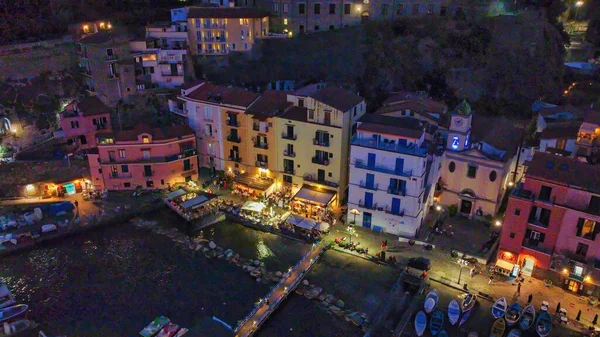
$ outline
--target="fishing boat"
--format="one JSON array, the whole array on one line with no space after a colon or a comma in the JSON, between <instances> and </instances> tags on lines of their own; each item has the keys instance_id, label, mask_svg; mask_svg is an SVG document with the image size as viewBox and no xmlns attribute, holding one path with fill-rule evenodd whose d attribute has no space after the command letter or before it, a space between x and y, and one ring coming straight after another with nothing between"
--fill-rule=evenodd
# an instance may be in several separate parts
<instances>
[{"instance_id":1,"label":"fishing boat","mask_svg":"<svg viewBox=\"0 0 600 337\"><path fill-rule=\"evenodd\" d=\"M448 309L448 315L449 321L451 325L455 325L458 321L459 320L461 311L458 303L456 300L452 300L449 304Z\"/></svg>"},{"instance_id":2,"label":"fishing boat","mask_svg":"<svg viewBox=\"0 0 600 337\"><path fill-rule=\"evenodd\" d=\"M424 308L426 313L428 314L432 312L435 308L439 299L439 296L437 290L433 289L426 296L424 304Z\"/></svg>"},{"instance_id":3,"label":"fishing boat","mask_svg":"<svg viewBox=\"0 0 600 337\"><path fill-rule=\"evenodd\" d=\"M448 337L448 333L444 330L443 330L439 332L438 337Z\"/></svg>"},{"instance_id":4,"label":"fishing boat","mask_svg":"<svg viewBox=\"0 0 600 337\"><path fill-rule=\"evenodd\" d=\"M174 337L181 337L187 333L188 331L189 333L189 329L183 328L181 328Z\"/></svg>"},{"instance_id":5,"label":"fishing boat","mask_svg":"<svg viewBox=\"0 0 600 337\"><path fill-rule=\"evenodd\" d=\"M521 337L522 332L521 331L521 330L514 328L508 333L507 337Z\"/></svg>"},{"instance_id":6,"label":"fishing boat","mask_svg":"<svg viewBox=\"0 0 600 337\"><path fill-rule=\"evenodd\" d=\"M166 317L162 316L160 316L155 319L139 333L142 337L151 337L158 333L163 327L170 323L170 319Z\"/></svg>"},{"instance_id":7,"label":"fishing boat","mask_svg":"<svg viewBox=\"0 0 600 337\"><path fill-rule=\"evenodd\" d=\"M26 312L28 308L28 305L24 304L20 304L15 306L4 308L5 309L0 309L0 323L17 317Z\"/></svg>"},{"instance_id":8,"label":"fishing boat","mask_svg":"<svg viewBox=\"0 0 600 337\"><path fill-rule=\"evenodd\" d=\"M545 337L549 335L551 331L552 327L552 321L550 315L546 312L541 312L538 316L536 324L536 330L539 336L541 337Z\"/></svg>"},{"instance_id":9,"label":"fishing boat","mask_svg":"<svg viewBox=\"0 0 600 337\"><path fill-rule=\"evenodd\" d=\"M535 321L535 309L533 305L529 304L523 310L519 324L521 330L526 331L532 326Z\"/></svg>"},{"instance_id":10,"label":"fishing boat","mask_svg":"<svg viewBox=\"0 0 600 337\"><path fill-rule=\"evenodd\" d=\"M477 296L475 294L469 293L464 297L464 298L461 305L461 309L463 313L465 313L471 310L474 306L477 300Z\"/></svg>"},{"instance_id":11,"label":"fishing boat","mask_svg":"<svg viewBox=\"0 0 600 337\"><path fill-rule=\"evenodd\" d=\"M34 327L36 325L31 322L32 321L26 320L21 320L10 323L5 322L2 329L0 331L0 337L3 337L14 336L24 331Z\"/></svg>"},{"instance_id":12,"label":"fishing boat","mask_svg":"<svg viewBox=\"0 0 600 337\"><path fill-rule=\"evenodd\" d=\"M470 316L472 311L467 311L462 317L459 323L459 327L463 325L468 319Z\"/></svg>"},{"instance_id":13,"label":"fishing boat","mask_svg":"<svg viewBox=\"0 0 600 337\"><path fill-rule=\"evenodd\" d=\"M427 318L426 314L422 311L419 311L416 315L414 325L415 323L415 330L417 334L417 336L421 336L424 334L427 324Z\"/></svg>"},{"instance_id":14,"label":"fishing boat","mask_svg":"<svg viewBox=\"0 0 600 337\"><path fill-rule=\"evenodd\" d=\"M13 306L16 302L10 291L6 285L1 281L0 282L0 309L6 307Z\"/></svg>"},{"instance_id":15,"label":"fishing boat","mask_svg":"<svg viewBox=\"0 0 600 337\"><path fill-rule=\"evenodd\" d=\"M514 304L510 305L505 314L505 318L508 326L512 326L513 325L518 321L520 317L521 311L520 305L517 303L512 303Z\"/></svg>"},{"instance_id":16,"label":"fishing boat","mask_svg":"<svg viewBox=\"0 0 600 337\"><path fill-rule=\"evenodd\" d=\"M159 333L155 336L158 337L174 337L174 336L180 328L177 324L171 323L169 323L161 329Z\"/></svg>"},{"instance_id":17,"label":"fishing boat","mask_svg":"<svg viewBox=\"0 0 600 337\"><path fill-rule=\"evenodd\" d=\"M505 298L501 296L494 304L492 308L492 313L493 317L497 319L500 318L504 317L508 304Z\"/></svg>"},{"instance_id":18,"label":"fishing boat","mask_svg":"<svg viewBox=\"0 0 600 337\"><path fill-rule=\"evenodd\" d=\"M436 310L433 314L430 320L430 328L431 334L435 336L436 335L440 332L443 326L444 320L444 315L440 310Z\"/></svg>"},{"instance_id":19,"label":"fishing boat","mask_svg":"<svg viewBox=\"0 0 600 337\"><path fill-rule=\"evenodd\" d=\"M491 329L490 336L488 337L501 337L504 335L506 328L506 324L504 318L498 318L493 324Z\"/></svg>"}]
</instances>

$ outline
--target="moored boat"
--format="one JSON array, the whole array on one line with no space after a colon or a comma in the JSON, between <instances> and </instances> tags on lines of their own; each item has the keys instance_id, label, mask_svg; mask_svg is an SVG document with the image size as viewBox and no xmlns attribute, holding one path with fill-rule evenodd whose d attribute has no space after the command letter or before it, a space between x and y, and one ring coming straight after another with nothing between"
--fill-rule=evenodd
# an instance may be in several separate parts
<instances>
[{"instance_id":1,"label":"moored boat","mask_svg":"<svg viewBox=\"0 0 600 337\"><path fill-rule=\"evenodd\" d=\"M514 328L508 333L507 337L521 337L522 332L521 331L521 330Z\"/></svg>"},{"instance_id":2,"label":"moored boat","mask_svg":"<svg viewBox=\"0 0 600 337\"><path fill-rule=\"evenodd\" d=\"M426 296L424 303L424 308L426 313L431 313L435 308L439 299L439 296L437 290L433 289Z\"/></svg>"},{"instance_id":3,"label":"moored boat","mask_svg":"<svg viewBox=\"0 0 600 337\"><path fill-rule=\"evenodd\" d=\"M15 306L0 309L0 322L9 321L7 320L13 319L21 315L27 311L28 307L28 305L24 304L20 304Z\"/></svg>"},{"instance_id":4,"label":"moored boat","mask_svg":"<svg viewBox=\"0 0 600 337\"><path fill-rule=\"evenodd\" d=\"M448 337L448 333L444 330L443 330L439 332L438 337Z\"/></svg>"},{"instance_id":5,"label":"moored boat","mask_svg":"<svg viewBox=\"0 0 600 337\"><path fill-rule=\"evenodd\" d=\"M500 318L504 317L506 311L508 306L508 304L505 298L501 296L494 304L492 308L492 313L493 317L497 319Z\"/></svg>"},{"instance_id":6,"label":"moored boat","mask_svg":"<svg viewBox=\"0 0 600 337\"><path fill-rule=\"evenodd\" d=\"M458 303L456 300L452 300L449 304L448 309L448 315L449 321L451 325L455 325L458 321L459 320L461 311Z\"/></svg>"},{"instance_id":7,"label":"moored boat","mask_svg":"<svg viewBox=\"0 0 600 337\"><path fill-rule=\"evenodd\" d=\"M525 331L529 329L533 324L535 321L535 309L533 305L530 304L524 308L522 313L521 314L521 318L519 324L521 330Z\"/></svg>"},{"instance_id":8,"label":"moored boat","mask_svg":"<svg viewBox=\"0 0 600 337\"><path fill-rule=\"evenodd\" d=\"M491 329L490 336L488 337L502 337L504 334L506 330L506 323L504 319L505 318L498 318L493 324Z\"/></svg>"},{"instance_id":9,"label":"moored boat","mask_svg":"<svg viewBox=\"0 0 600 337\"><path fill-rule=\"evenodd\" d=\"M188 332L189 332L189 329L183 328L181 328L174 337L180 337L184 335Z\"/></svg>"},{"instance_id":10,"label":"moored boat","mask_svg":"<svg viewBox=\"0 0 600 337\"><path fill-rule=\"evenodd\" d=\"M461 304L461 309L463 313L465 313L471 310L474 306L477 300L477 296L475 294L469 293L464 297L464 298Z\"/></svg>"},{"instance_id":11,"label":"moored boat","mask_svg":"<svg viewBox=\"0 0 600 337\"><path fill-rule=\"evenodd\" d=\"M538 316L536 323L536 331L540 337L545 337L549 335L551 331L552 327L552 323L550 315L546 312L541 312Z\"/></svg>"},{"instance_id":12,"label":"moored boat","mask_svg":"<svg viewBox=\"0 0 600 337\"><path fill-rule=\"evenodd\" d=\"M10 291L6 285L1 281L0 282L0 309L6 307L13 306L16 302Z\"/></svg>"},{"instance_id":13,"label":"moored boat","mask_svg":"<svg viewBox=\"0 0 600 337\"><path fill-rule=\"evenodd\" d=\"M416 315L414 325L415 323L415 330L417 334L417 336L421 336L423 335L427 325L427 318L426 314L422 311L419 311Z\"/></svg>"},{"instance_id":14,"label":"moored boat","mask_svg":"<svg viewBox=\"0 0 600 337\"><path fill-rule=\"evenodd\" d=\"M165 326L170 323L170 319L166 317L162 316L160 316L155 319L139 333L142 337L151 337L155 335Z\"/></svg>"},{"instance_id":15,"label":"moored boat","mask_svg":"<svg viewBox=\"0 0 600 337\"><path fill-rule=\"evenodd\" d=\"M444 320L444 315L440 310L436 310L430 319L430 328L431 334L435 336L436 335L440 332L443 326Z\"/></svg>"},{"instance_id":16,"label":"moored boat","mask_svg":"<svg viewBox=\"0 0 600 337\"><path fill-rule=\"evenodd\" d=\"M181 329L178 325L173 323L169 323L161 329L159 333L155 336L158 337L172 337Z\"/></svg>"},{"instance_id":17,"label":"moored boat","mask_svg":"<svg viewBox=\"0 0 600 337\"><path fill-rule=\"evenodd\" d=\"M470 316L472 311L470 310L465 313L464 314L461 319L459 323L459 327L463 325L468 319Z\"/></svg>"},{"instance_id":18,"label":"moored boat","mask_svg":"<svg viewBox=\"0 0 600 337\"><path fill-rule=\"evenodd\" d=\"M0 330L0 337L5 337L14 336L18 334L35 326L32 321L26 320L21 320L10 323L5 322Z\"/></svg>"},{"instance_id":19,"label":"moored boat","mask_svg":"<svg viewBox=\"0 0 600 337\"><path fill-rule=\"evenodd\" d=\"M514 303L510 305L505 314L505 318L508 326L512 326L513 325L518 321L520 317L521 311L520 305L518 303Z\"/></svg>"}]
</instances>

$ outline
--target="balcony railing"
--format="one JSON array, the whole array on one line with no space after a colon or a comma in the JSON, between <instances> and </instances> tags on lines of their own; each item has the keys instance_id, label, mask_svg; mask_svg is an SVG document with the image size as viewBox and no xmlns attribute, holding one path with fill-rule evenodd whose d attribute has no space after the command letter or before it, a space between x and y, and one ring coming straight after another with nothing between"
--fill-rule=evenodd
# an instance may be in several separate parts
<instances>
[{"instance_id":1,"label":"balcony railing","mask_svg":"<svg viewBox=\"0 0 600 337\"><path fill-rule=\"evenodd\" d=\"M184 117L187 117L187 109L182 109L173 107L169 109L171 112Z\"/></svg>"},{"instance_id":2,"label":"balcony railing","mask_svg":"<svg viewBox=\"0 0 600 337\"><path fill-rule=\"evenodd\" d=\"M522 242L522 246L526 248L540 252L548 255L551 253L549 249L539 246L539 241L537 240L532 239L528 238L524 238Z\"/></svg>"},{"instance_id":3,"label":"balcony railing","mask_svg":"<svg viewBox=\"0 0 600 337\"><path fill-rule=\"evenodd\" d=\"M291 140L295 140L297 139L297 135L293 133L282 132L282 138L284 139Z\"/></svg>"},{"instance_id":4,"label":"balcony railing","mask_svg":"<svg viewBox=\"0 0 600 337\"><path fill-rule=\"evenodd\" d=\"M377 203L365 204L365 202L361 199L358 204L359 206L359 207L373 210L377 210L378 208L378 207Z\"/></svg>"},{"instance_id":5,"label":"balcony railing","mask_svg":"<svg viewBox=\"0 0 600 337\"><path fill-rule=\"evenodd\" d=\"M233 127L240 127L240 125L239 121L236 120L238 119L229 119L226 121L226 125Z\"/></svg>"},{"instance_id":6,"label":"balcony railing","mask_svg":"<svg viewBox=\"0 0 600 337\"><path fill-rule=\"evenodd\" d=\"M110 178L113 179L125 179L132 178L132 173L111 173Z\"/></svg>"},{"instance_id":7,"label":"balcony railing","mask_svg":"<svg viewBox=\"0 0 600 337\"><path fill-rule=\"evenodd\" d=\"M261 131L261 128L259 124L253 124L253 130L256 131L265 133L269 131L269 127L268 126L264 126Z\"/></svg>"},{"instance_id":8,"label":"balcony railing","mask_svg":"<svg viewBox=\"0 0 600 337\"><path fill-rule=\"evenodd\" d=\"M367 183L364 181L360 181L359 186L362 188L377 191L378 189L378 183Z\"/></svg>"},{"instance_id":9,"label":"balcony railing","mask_svg":"<svg viewBox=\"0 0 600 337\"><path fill-rule=\"evenodd\" d=\"M406 194L406 190L397 188L395 187L389 186L386 193L394 195L405 196Z\"/></svg>"},{"instance_id":10,"label":"balcony railing","mask_svg":"<svg viewBox=\"0 0 600 337\"><path fill-rule=\"evenodd\" d=\"M359 138L358 135L354 135L351 139L351 145L356 145L376 149L399 153L414 155L419 156L426 156L428 152L428 147L426 143L418 147L413 143L409 144L395 143L380 141L378 141L372 138Z\"/></svg>"},{"instance_id":11,"label":"balcony railing","mask_svg":"<svg viewBox=\"0 0 600 337\"><path fill-rule=\"evenodd\" d=\"M313 138L313 144L319 146L325 147L329 147L330 145L329 141L325 141L320 139L315 138L314 140Z\"/></svg>"},{"instance_id":12,"label":"balcony railing","mask_svg":"<svg viewBox=\"0 0 600 337\"><path fill-rule=\"evenodd\" d=\"M113 54L114 55L107 55L106 57L106 61L118 61L118 56Z\"/></svg>"},{"instance_id":13,"label":"balcony railing","mask_svg":"<svg viewBox=\"0 0 600 337\"><path fill-rule=\"evenodd\" d=\"M254 145L255 148L266 149L268 149L268 144L266 142L262 143L258 142L255 142Z\"/></svg>"},{"instance_id":14,"label":"balcony railing","mask_svg":"<svg viewBox=\"0 0 600 337\"><path fill-rule=\"evenodd\" d=\"M528 221L529 224L532 225L539 227L547 228L549 224L541 222L539 218L529 218Z\"/></svg>"},{"instance_id":15,"label":"balcony railing","mask_svg":"<svg viewBox=\"0 0 600 337\"><path fill-rule=\"evenodd\" d=\"M211 49L207 49L202 53L205 54L227 54L228 51L225 49L219 50Z\"/></svg>"},{"instance_id":16,"label":"balcony railing","mask_svg":"<svg viewBox=\"0 0 600 337\"><path fill-rule=\"evenodd\" d=\"M242 160L242 158L238 156L229 156L228 159L230 161L232 161L240 163Z\"/></svg>"},{"instance_id":17,"label":"balcony railing","mask_svg":"<svg viewBox=\"0 0 600 337\"><path fill-rule=\"evenodd\" d=\"M312 159L312 163L315 164L326 166L330 165L329 164L329 160L324 158L317 157L313 157Z\"/></svg>"},{"instance_id":18,"label":"balcony railing","mask_svg":"<svg viewBox=\"0 0 600 337\"><path fill-rule=\"evenodd\" d=\"M294 168L290 167L284 167L284 173L290 174L294 175L295 173L295 172Z\"/></svg>"},{"instance_id":19,"label":"balcony railing","mask_svg":"<svg viewBox=\"0 0 600 337\"><path fill-rule=\"evenodd\" d=\"M237 143L241 143L241 138L239 136L229 135L228 134L227 139L228 141Z\"/></svg>"},{"instance_id":20,"label":"balcony railing","mask_svg":"<svg viewBox=\"0 0 600 337\"><path fill-rule=\"evenodd\" d=\"M392 210L392 209L386 206L384 210L385 212L385 213L399 216L403 217L405 214L405 210L403 209L396 210Z\"/></svg>"},{"instance_id":21,"label":"balcony railing","mask_svg":"<svg viewBox=\"0 0 600 337\"><path fill-rule=\"evenodd\" d=\"M268 163L266 162L260 161L256 161L255 164L256 167L267 167L268 165Z\"/></svg>"},{"instance_id":22,"label":"balcony railing","mask_svg":"<svg viewBox=\"0 0 600 337\"><path fill-rule=\"evenodd\" d=\"M393 168L382 165L378 165L376 164L372 165L368 165L368 162L361 159L355 159L355 167L372 171L407 177L411 177L413 173L412 170L405 171L403 170L397 170Z\"/></svg>"},{"instance_id":23,"label":"balcony railing","mask_svg":"<svg viewBox=\"0 0 600 337\"><path fill-rule=\"evenodd\" d=\"M154 176L155 170L151 169L153 170L149 171L144 170L143 176L146 177L150 177Z\"/></svg>"},{"instance_id":24,"label":"balcony railing","mask_svg":"<svg viewBox=\"0 0 600 337\"><path fill-rule=\"evenodd\" d=\"M96 124L95 127L97 131L100 130L104 130L108 128L109 127L105 124Z\"/></svg>"},{"instance_id":25,"label":"balcony railing","mask_svg":"<svg viewBox=\"0 0 600 337\"><path fill-rule=\"evenodd\" d=\"M91 76L91 72L90 69L89 69L85 67L78 67L78 71L82 74L87 76Z\"/></svg>"},{"instance_id":26,"label":"balcony railing","mask_svg":"<svg viewBox=\"0 0 600 337\"><path fill-rule=\"evenodd\" d=\"M534 199L534 195L532 191L530 190L526 190L521 187L516 187L512 192L512 196L515 197L527 200L532 200Z\"/></svg>"},{"instance_id":27,"label":"balcony railing","mask_svg":"<svg viewBox=\"0 0 600 337\"><path fill-rule=\"evenodd\" d=\"M318 178L314 181L320 184L336 188L340 185L336 182L331 181L324 179L320 179Z\"/></svg>"},{"instance_id":28,"label":"balcony railing","mask_svg":"<svg viewBox=\"0 0 600 337\"><path fill-rule=\"evenodd\" d=\"M107 160L101 160L101 164L112 164L117 163L121 164L152 163L167 163L187 158L193 156L197 154L195 149L191 148L189 149L183 149L180 153L167 156L162 156L142 158L135 159L121 158L110 158Z\"/></svg>"},{"instance_id":29,"label":"balcony railing","mask_svg":"<svg viewBox=\"0 0 600 337\"><path fill-rule=\"evenodd\" d=\"M161 75L167 77L179 77L184 76L183 73L173 72L161 72Z\"/></svg>"},{"instance_id":30,"label":"balcony railing","mask_svg":"<svg viewBox=\"0 0 600 337\"><path fill-rule=\"evenodd\" d=\"M115 79L119 78L119 74L117 73L110 74L109 72L108 77L110 79Z\"/></svg>"},{"instance_id":31,"label":"balcony railing","mask_svg":"<svg viewBox=\"0 0 600 337\"><path fill-rule=\"evenodd\" d=\"M293 159L296 155L296 153L294 152L289 151L285 150L283 151L283 155L287 157L292 157Z\"/></svg>"}]
</instances>

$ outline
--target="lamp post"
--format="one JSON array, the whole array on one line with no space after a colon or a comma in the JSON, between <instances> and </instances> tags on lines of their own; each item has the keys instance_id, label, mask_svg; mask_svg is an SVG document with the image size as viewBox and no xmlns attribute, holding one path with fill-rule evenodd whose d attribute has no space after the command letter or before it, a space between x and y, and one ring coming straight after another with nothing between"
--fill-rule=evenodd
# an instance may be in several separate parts
<instances>
[{"instance_id":1,"label":"lamp post","mask_svg":"<svg viewBox=\"0 0 600 337\"><path fill-rule=\"evenodd\" d=\"M350 245L352 242L352 236L355 235L356 235L356 231L353 226L349 225L347 228L347 232L348 230L350 240L349 241Z\"/></svg>"},{"instance_id":2,"label":"lamp post","mask_svg":"<svg viewBox=\"0 0 600 337\"><path fill-rule=\"evenodd\" d=\"M577 1L575 4L576 9L575 20L576 22L578 18L578 14L579 8L583 6L584 2L582 1Z\"/></svg>"},{"instance_id":3,"label":"lamp post","mask_svg":"<svg viewBox=\"0 0 600 337\"><path fill-rule=\"evenodd\" d=\"M459 268L458 284L460 284L461 280L462 272L463 268L468 268L468 261L465 260L461 258L461 259L458 260Z\"/></svg>"}]
</instances>

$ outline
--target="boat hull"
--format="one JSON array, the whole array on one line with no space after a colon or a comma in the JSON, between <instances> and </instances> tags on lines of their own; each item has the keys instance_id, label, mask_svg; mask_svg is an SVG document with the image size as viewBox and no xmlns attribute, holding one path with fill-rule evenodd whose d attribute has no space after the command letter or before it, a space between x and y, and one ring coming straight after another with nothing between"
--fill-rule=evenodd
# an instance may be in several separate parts
<instances>
[{"instance_id":1,"label":"boat hull","mask_svg":"<svg viewBox=\"0 0 600 337\"><path fill-rule=\"evenodd\" d=\"M547 337L550 333L552 329L552 322L550 316L547 312L544 312L540 313L536 321L536 330L537 334L541 337Z\"/></svg>"},{"instance_id":2,"label":"boat hull","mask_svg":"<svg viewBox=\"0 0 600 337\"><path fill-rule=\"evenodd\" d=\"M436 289L432 289L426 296L424 303L424 308L425 312L429 314L430 313L434 311L436 306L439 299L439 296Z\"/></svg>"},{"instance_id":3,"label":"boat hull","mask_svg":"<svg viewBox=\"0 0 600 337\"><path fill-rule=\"evenodd\" d=\"M459 327L461 326L467 321L471 314L471 311L467 311L466 314L465 312L459 323Z\"/></svg>"},{"instance_id":4,"label":"boat hull","mask_svg":"<svg viewBox=\"0 0 600 337\"><path fill-rule=\"evenodd\" d=\"M533 324L535 321L535 309L533 305L529 305L522 311L521 316L519 323L519 327L524 331L528 330Z\"/></svg>"},{"instance_id":5,"label":"boat hull","mask_svg":"<svg viewBox=\"0 0 600 337\"><path fill-rule=\"evenodd\" d=\"M414 325L415 323L415 330L417 334L417 336L422 336L424 333L427 326L427 318L426 314L422 311L420 311L416 314Z\"/></svg>"},{"instance_id":6,"label":"boat hull","mask_svg":"<svg viewBox=\"0 0 600 337\"><path fill-rule=\"evenodd\" d=\"M431 334L435 336L436 335L440 332L443 326L444 320L444 315L440 310L436 310L438 311L435 311L430 320L430 330Z\"/></svg>"},{"instance_id":7,"label":"boat hull","mask_svg":"<svg viewBox=\"0 0 600 337\"><path fill-rule=\"evenodd\" d=\"M508 333L507 337L521 337L521 330L517 329L513 329Z\"/></svg>"},{"instance_id":8,"label":"boat hull","mask_svg":"<svg viewBox=\"0 0 600 337\"><path fill-rule=\"evenodd\" d=\"M492 308L492 314L495 319L501 318L504 317L506 311L508 306L508 304L505 298L503 297L502 297L495 302Z\"/></svg>"},{"instance_id":9,"label":"boat hull","mask_svg":"<svg viewBox=\"0 0 600 337\"><path fill-rule=\"evenodd\" d=\"M24 314L28 309L28 305L24 304L14 306L1 309L0 310L0 323L16 318Z\"/></svg>"},{"instance_id":10,"label":"boat hull","mask_svg":"<svg viewBox=\"0 0 600 337\"><path fill-rule=\"evenodd\" d=\"M506 330L506 323L504 319L505 318L499 318L493 323L492 328L490 333L490 337L503 337Z\"/></svg>"},{"instance_id":11,"label":"boat hull","mask_svg":"<svg viewBox=\"0 0 600 337\"><path fill-rule=\"evenodd\" d=\"M476 295L472 294L468 294L463 300L461 304L461 309L463 313L465 313L473 309L477 300L477 299Z\"/></svg>"},{"instance_id":12,"label":"boat hull","mask_svg":"<svg viewBox=\"0 0 600 337\"><path fill-rule=\"evenodd\" d=\"M521 312L520 305L517 303L513 303L507 310L505 314L505 316L506 322L508 326L512 326L518 322L520 318Z\"/></svg>"},{"instance_id":13,"label":"boat hull","mask_svg":"<svg viewBox=\"0 0 600 337\"><path fill-rule=\"evenodd\" d=\"M448 310L448 318L451 325L455 325L458 321L459 320L461 311L458 303L456 300L452 300L449 305Z\"/></svg>"}]
</instances>

